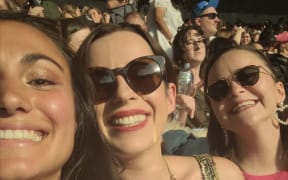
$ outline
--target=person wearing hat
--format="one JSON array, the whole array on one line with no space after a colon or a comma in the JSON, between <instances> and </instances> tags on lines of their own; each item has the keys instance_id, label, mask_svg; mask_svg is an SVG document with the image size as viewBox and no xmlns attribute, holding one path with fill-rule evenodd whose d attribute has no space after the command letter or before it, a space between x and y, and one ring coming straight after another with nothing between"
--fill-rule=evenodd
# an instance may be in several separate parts
<instances>
[{"instance_id":1,"label":"person wearing hat","mask_svg":"<svg viewBox=\"0 0 288 180\"><path fill-rule=\"evenodd\" d=\"M199 0L197 1L193 1L190 6L193 10L192 15L192 19L195 24L200 26L203 31L205 36L210 40L214 38L212 37L216 34L217 30L217 27L220 21L216 8L218 7L219 1L220 0Z\"/></svg>"},{"instance_id":2,"label":"person wearing hat","mask_svg":"<svg viewBox=\"0 0 288 180\"><path fill-rule=\"evenodd\" d=\"M288 31L285 31L276 35L275 36L276 42L280 43L279 44L279 48L278 50L279 54L280 54L284 57L288 59Z\"/></svg>"}]
</instances>

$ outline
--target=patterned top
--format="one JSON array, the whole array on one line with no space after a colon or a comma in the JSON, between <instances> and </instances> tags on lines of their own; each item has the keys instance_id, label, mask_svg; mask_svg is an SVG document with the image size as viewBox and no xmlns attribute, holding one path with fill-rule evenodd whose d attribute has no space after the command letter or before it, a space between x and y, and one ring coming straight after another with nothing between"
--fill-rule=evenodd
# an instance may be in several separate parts
<instances>
[{"instance_id":1,"label":"patterned top","mask_svg":"<svg viewBox=\"0 0 288 180\"><path fill-rule=\"evenodd\" d=\"M193 156L197 161L200 167L203 180L219 180L216 170L215 163L210 155L206 154L202 154L204 155L197 155Z\"/></svg>"}]
</instances>

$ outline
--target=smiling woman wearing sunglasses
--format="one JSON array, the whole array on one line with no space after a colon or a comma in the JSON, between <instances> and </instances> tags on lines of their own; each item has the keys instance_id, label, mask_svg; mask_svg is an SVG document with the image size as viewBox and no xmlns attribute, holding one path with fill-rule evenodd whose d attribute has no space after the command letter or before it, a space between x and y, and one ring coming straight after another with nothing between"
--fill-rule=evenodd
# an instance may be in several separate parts
<instances>
[{"instance_id":1,"label":"smiling woman wearing sunglasses","mask_svg":"<svg viewBox=\"0 0 288 180\"><path fill-rule=\"evenodd\" d=\"M286 113L288 106L283 104L285 97L285 91L282 82L278 81L275 73L266 56L256 50L245 47L237 47L229 41L221 45L225 49L221 52L215 53L206 61L204 61L204 90L207 96L208 101L212 110L210 122L208 130L208 139L210 147L210 151L214 154L226 157L237 163L241 168L246 179L256 180L288 179L288 154L287 113ZM217 41L215 38L210 45Z\"/></svg>"},{"instance_id":2,"label":"smiling woman wearing sunglasses","mask_svg":"<svg viewBox=\"0 0 288 180\"><path fill-rule=\"evenodd\" d=\"M95 88L95 108L97 116L97 122L118 163L119 171L119 175L121 179L140 179L175 180L206 179L242 179L241 172L236 165L225 159L217 157L203 156L197 157L200 162L203 158L206 164L201 163L201 170L195 158L191 157L163 156L161 152L162 133L169 115L172 113L175 107L175 97L176 93L175 80L175 75L171 63L159 45L146 33L136 26L125 24L120 25L112 24L105 24L99 26L89 35L80 48L76 56L79 64L86 64ZM229 173L225 172L228 168Z\"/></svg>"}]
</instances>

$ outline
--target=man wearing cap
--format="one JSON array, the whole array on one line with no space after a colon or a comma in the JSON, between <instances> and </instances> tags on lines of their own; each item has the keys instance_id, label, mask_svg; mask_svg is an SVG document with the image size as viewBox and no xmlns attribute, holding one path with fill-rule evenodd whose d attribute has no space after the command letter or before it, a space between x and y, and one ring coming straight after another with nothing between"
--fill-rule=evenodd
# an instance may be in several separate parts
<instances>
[{"instance_id":1,"label":"man wearing cap","mask_svg":"<svg viewBox=\"0 0 288 180\"><path fill-rule=\"evenodd\" d=\"M203 31L205 36L210 40L214 38L212 37L216 34L217 30L218 23L220 22L216 9L219 3L219 0L195 0L197 1L192 1L190 7L192 7L193 12L192 13L192 18L195 24L200 26Z\"/></svg>"}]
</instances>

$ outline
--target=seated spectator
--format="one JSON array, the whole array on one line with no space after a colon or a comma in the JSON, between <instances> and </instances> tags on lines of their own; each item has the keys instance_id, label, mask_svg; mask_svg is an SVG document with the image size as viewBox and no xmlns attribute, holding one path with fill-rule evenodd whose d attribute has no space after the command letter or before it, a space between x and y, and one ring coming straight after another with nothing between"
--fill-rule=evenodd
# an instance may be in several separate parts
<instances>
[{"instance_id":1,"label":"seated spectator","mask_svg":"<svg viewBox=\"0 0 288 180\"><path fill-rule=\"evenodd\" d=\"M226 157L238 164L242 170L245 179L257 180L278 179L288 179L288 139L288 121L286 112L288 105L283 103L285 99L285 92L283 83L278 80L271 64L266 56L257 50L247 47L241 47L235 46L235 42L231 44L222 44L223 48L203 62L204 78L204 91L207 96L207 100L211 108L210 120L208 131L208 140L211 153L220 156Z\"/></svg>"},{"instance_id":2,"label":"seated spectator","mask_svg":"<svg viewBox=\"0 0 288 180\"><path fill-rule=\"evenodd\" d=\"M246 31L245 31L241 33L241 36L240 45L247 45L245 46L251 45L252 40L251 37L250 33Z\"/></svg>"},{"instance_id":3,"label":"seated spectator","mask_svg":"<svg viewBox=\"0 0 288 180\"><path fill-rule=\"evenodd\" d=\"M193 0L195 1L190 1L190 6L193 10L192 18L194 23L199 26L200 26L203 31L205 36L209 41L213 39L218 29L218 24L220 23L220 19L217 12L216 8L218 7L219 1L220 0Z\"/></svg>"},{"instance_id":4,"label":"seated spectator","mask_svg":"<svg viewBox=\"0 0 288 180\"><path fill-rule=\"evenodd\" d=\"M199 26L190 26L192 25L184 27L179 31L178 31L173 42L174 62L177 66L179 70L184 67L184 64L188 62L191 68L191 72L193 75L193 82L191 94L189 95L178 94L176 99L181 107L185 107L187 116L184 120L180 120L181 122L191 128L208 128L209 110L204 99L203 88L203 83L200 77L200 67L206 56L206 47L207 39L205 39L203 32ZM196 104L196 110L195 108L195 102ZM194 106L190 106L193 104Z\"/></svg>"},{"instance_id":5,"label":"seated spectator","mask_svg":"<svg viewBox=\"0 0 288 180\"><path fill-rule=\"evenodd\" d=\"M106 19L105 19L101 10L95 7L91 7L87 10L87 14L90 20L94 21L93 22L97 24L98 23L106 23Z\"/></svg>"},{"instance_id":6,"label":"seated spectator","mask_svg":"<svg viewBox=\"0 0 288 180\"><path fill-rule=\"evenodd\" d=\"M163 135L163 148L165 148L165 154L182 155L188 156L199 154L204 154L209 152L208 144L206 136L209 118L209 109L206 103L202 89L203 84L199 74L201 64L206 56L206 45L207 41L204 37L203 32L199 26L193 25L188 25L182 27L177 33L173 42L174 62L177 66L178 69L184 68L184 64L189 63L191 68L190 70L193 75L193 83L191 88L192 90L189 95L179 94L176 97L177 104L181 107L174 114L178 112L179 116L174 116L173 119L168 122Z\"/></svg>"}]
</instances>

